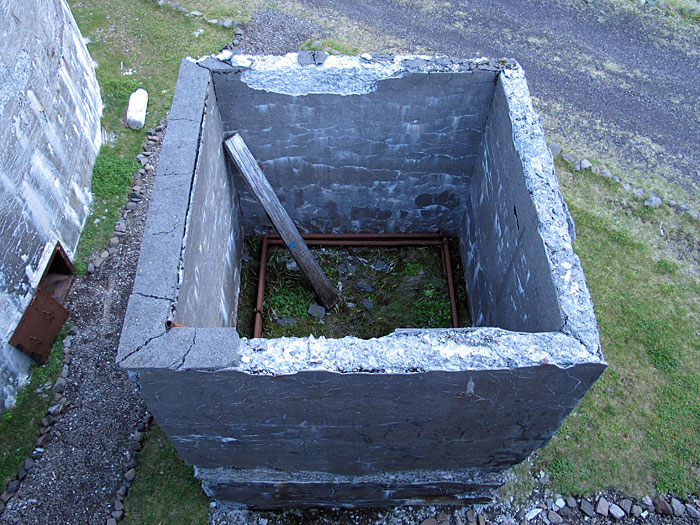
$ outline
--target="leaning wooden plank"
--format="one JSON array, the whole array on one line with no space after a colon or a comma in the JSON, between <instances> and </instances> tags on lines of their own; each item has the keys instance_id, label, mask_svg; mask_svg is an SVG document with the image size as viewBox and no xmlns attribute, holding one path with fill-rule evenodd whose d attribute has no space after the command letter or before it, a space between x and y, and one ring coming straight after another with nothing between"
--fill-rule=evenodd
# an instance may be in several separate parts
<instances>
[{"instance_id":1,"label":"leaning wooden plank","mask_svg":"<svg viewBox=\"0 0 700 525\"><path fill-rule=\"evenodd\" d=\"M281 204L255 159L240 135L236 134L225 141L227 151L248 183L301 270L309 281L317 296L317 300L327 309L332 308L338 301L338 296L334 288L330 283L311 253L291 219Z\"/></svg>"}]
</instances>

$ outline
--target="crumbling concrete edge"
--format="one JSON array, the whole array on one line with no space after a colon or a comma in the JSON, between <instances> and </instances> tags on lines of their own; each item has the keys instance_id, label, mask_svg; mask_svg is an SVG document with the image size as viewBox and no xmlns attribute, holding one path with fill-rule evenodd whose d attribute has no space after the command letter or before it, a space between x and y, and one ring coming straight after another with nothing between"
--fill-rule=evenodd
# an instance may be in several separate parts
<instances>
[{"instance_id":1,"label":"crumbling concrete edge","mask_svg":"<svg viewBox=\"0 0 700 525\"><path fill-rule=\"evenodd\" d=\"M504 90L509 105L514 145L521 158L526 184L531 195L539 220L538 230L545 247L545 252L550 264L552 277L562 314L562 332L575 338L602 362L603 358L598 328L592 301L578 255L574 253L572 245L575 235L572 219L561 194L550 149L548 149L540 119L532 105L529 91L523 70L519 67L501 71L497 86Z\"/></svg>"},{"instance_id":2,"label":"crumbling concrete edge","mask_svg":"<svg viewBox=\"0 0 700 525\"><path fill-rule=\"evenodd\" d=\"M205 93L211 79L209 71L184 58L181 64L167 130L155 179L153 194L150 204L133 289L128 302L118 349L117 362L125 366L125 362L146 348L155 348L157 344L166 334L165 323L171 314L177 299L178 275L193 176L200 144L192 142L192 136L199 137L205 106L205 99L184 95L188 93ZM166 359L170 355L167 351L161 358Z\"/></svg>"},{"instance_id":3,"label":"crumbling concrete edge","mask_svg":"<svg viewBox=\"0 0 700 525\"><path fill-rule=\"evenodd\" d=\"M408 73L472 73L489 72L484 78L484 82L493 82L493 74L508 68L518 67L514 60L505 58L495 60L486 58L460 59L444 56L368 54L357 56L331 55L320 65L304 65L300 63L300 54L295 52L281 56L239 55L224 51L216 55L202 57L196 60L199 65L214 72L236 72L241 74L241 79L249 88L294 96L315 94L356 95L375 91L379 81L391 78L399 78Z\"/></svg>"}]
</instances>

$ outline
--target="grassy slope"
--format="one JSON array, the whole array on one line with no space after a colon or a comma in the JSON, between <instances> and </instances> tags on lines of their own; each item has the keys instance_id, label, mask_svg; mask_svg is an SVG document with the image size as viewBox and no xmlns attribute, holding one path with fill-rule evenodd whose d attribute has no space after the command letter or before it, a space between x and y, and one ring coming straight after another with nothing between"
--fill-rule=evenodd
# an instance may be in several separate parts
<instances>
[{"instance_id":1,"label":"grassy slope","mask_svg":"<svg viewBox=\"0 0 700 525\"><path fill-rule=\"evenodd\" d=\"M697 239L698 227L689 218L677 216L664 207L657 210L645 209L641 202L620 194L618 188L593 174L573 174L562 164L557 171L577 226L578 239L574 247L581 258L595 305L604 353L610 366L541 454L540 464L551 471L556 491L584 494L602 488L613 487L633 495L670 490L680 495L700 491L700 434L697 430L700 426L700 376L696 365L700 357L700 338L694 332L700 324L700 280L689 272L689 264L696 272L698 259L679 264L664 241L670 237L682 239L677 245L692 248L692 239ZM662 223L666 235L662 237L658 226Z\"/></svg>"},{"instance_id":2,"label":"grassy slope","mask_svg":"<svg viewBox=\"0 0 700 525\"><path fill-rule=\"evenodd\" d=\"M0 418L0 481L3 487L12 475L16 475L19 468L32 451L34 447L34 442L37 437L41 419L46 415L52 396L51 387L61 371L63 354L63 341L67 335L67 329L63 328L53 345L47 362L42 366L35 366L31 369L29 382L17 395L16 405L11 409L4 412Z\"/></svg>"}]
</instances>

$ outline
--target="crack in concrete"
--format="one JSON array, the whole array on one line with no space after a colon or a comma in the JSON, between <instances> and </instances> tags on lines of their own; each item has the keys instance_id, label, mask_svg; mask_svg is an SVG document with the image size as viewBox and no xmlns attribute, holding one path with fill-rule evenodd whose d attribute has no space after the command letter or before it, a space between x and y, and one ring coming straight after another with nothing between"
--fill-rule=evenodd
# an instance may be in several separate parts
<instances>
[{"instance_id":1,"label":"crack in concrete","mask_svg":"<svg viewBox=\"0 0 700 525\"><path fill-rule=\"evenodd\" d=\"M178 370L182 370L187 357L192 349L196 344L196 329L193 334L192 342L183 356L181 361L180 364L175 368Z\"/></svg>"},{"instance_id":2,"label":"crack in concrete","mask_svg":"<svg viewBox=\"0 0 700 525\"><path fill-rule=\"evenodd\" d=\"M118 363L121 363L133 355L139 352L150 344L154 340L159 338L163 336L167 333L167 330L163 330L160 334L151 337L146 340L143 345L138 346L136 349L130 352L120 359L119 358Z\"/></svg>"},{"instance_id":3,"label":"crack in concrete","mask_svg":"<svg viewBox=\"0 0 700 525\"><path fill-rule=\"evenodd\" d=\"M133 292L133 295L137 295L146 298L150 298L160 300L164 300L172 303L174 300L173 298L154 295L152 294L148 294L140 292Z\"/></svg>"}]
</instances>

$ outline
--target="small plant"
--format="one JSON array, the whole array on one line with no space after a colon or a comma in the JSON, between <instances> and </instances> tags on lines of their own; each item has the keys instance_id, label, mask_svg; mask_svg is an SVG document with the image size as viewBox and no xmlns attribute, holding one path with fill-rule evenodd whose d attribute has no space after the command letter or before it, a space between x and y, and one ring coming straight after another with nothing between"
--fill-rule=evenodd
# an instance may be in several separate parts
<instances>
[{"instance_id":1,"label":"small plant","mask_svg":"<svg viewBox=\"0 0 700 525\"><path fill-rule=\"evenodd\" d=\"M674 273L678 266L674 263L665 259L662 259L658 261L655 269L656 273L663 275L670 274Z\"/></svg>"},{"instance_id":2,"label":"small plant","mask_svg":"<svg viewBox=\"0 0 700 525\"><path fill-rule=\"evenodd\" d=\"M421 297L413 304L412 311L413 319L416 326L428 328L449 326L450 320L450 305L445 293L435 288L424 288L421 293Z\"/></svg>"},{"instance_id":3,"label":"small plant","mask_svg":"<svg viewBox=\"0 0 700 525\"><path fill-rule=\"evenodd\" d=\"M415 276L420 275L424 271L422 266L420 263L406 262L401 272L404 275L411 276Z\"/></svg>"}]
</instances>

